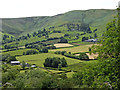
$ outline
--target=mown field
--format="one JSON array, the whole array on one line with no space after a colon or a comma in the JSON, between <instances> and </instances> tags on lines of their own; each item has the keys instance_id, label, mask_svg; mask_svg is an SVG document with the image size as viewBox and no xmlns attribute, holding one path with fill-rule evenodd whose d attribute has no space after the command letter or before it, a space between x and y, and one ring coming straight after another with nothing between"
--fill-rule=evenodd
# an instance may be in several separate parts
<instances>
[{"instance_id":1,"label":"mown field","mask_svg":"<svg viewBox=\"0 0 120 90\"><path fill-rule=\"evenodd\" d=\"M58 43L53 45L57 47L56 48L66 47L70 47L74 45L72 45L67 43Z\"/></svg>"},{"instance_id":2,"label":"mown field","mask_svg":"<svg viewBox=\"0 0 120 90\"><path fill-rule=\"evenodd\" d=\"M74 47L67 48L63 48L51 50L49 51L65 51L74 53L81 52L88 52L89 51L89 47L90 47L94 44L90 44L88 45L82 45Z\"/></svg>"},{"instance_id":3,"label":"mown field","mask_svg":"<svg viewBox=\"0 0 120 90\"><path fill-rule=\"evenodd\" d=\"M36 64L38 66L43 67L44 66L43 63L44 63L46 58L49 57L60 57L60 58L64 57L66 60L68 65L77 64L75 63L83 62L83 61L75 59L70 58L60 55L58 55L50 53L43 53L34 55L29 55L21 56L17 57L17 60L22 62L23 61L24 61L30 64Z\"/></svg>"}]
</instances>

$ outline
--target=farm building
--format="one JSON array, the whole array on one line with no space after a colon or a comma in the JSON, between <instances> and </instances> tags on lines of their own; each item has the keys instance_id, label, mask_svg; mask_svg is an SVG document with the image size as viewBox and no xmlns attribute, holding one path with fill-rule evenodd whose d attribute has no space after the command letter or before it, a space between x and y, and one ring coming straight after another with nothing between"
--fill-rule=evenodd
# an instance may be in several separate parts
<instances>
[{"instance_id":1,"label":"farm building","mask_svg":"<svg viewBox=\"0 0 120 90\"><path fill-rule=\"evenodd\" d=\"M87 39L89 40L85 40L85 42L97 42L99 40L97 39Z\"/></svg>"},{"instance_id":2,"label":"farm building","mask_svg":"<svg viewBox=\"0 0 120 90\"><path fill-rule=\"evenodd\" d=\"M11 61L11 64L14 65L20 65L20 61Z\"/></svg>"},{"instance_id":3,"label":"farm building","mask_svg":"<svg viewBox=\"0 0 120 90\"><path fill-rule=\"evenodd\" d=\"M37 66L33 64L33 65L30 66L33 68L35 68Z\"/></svg>"}]
</instances>

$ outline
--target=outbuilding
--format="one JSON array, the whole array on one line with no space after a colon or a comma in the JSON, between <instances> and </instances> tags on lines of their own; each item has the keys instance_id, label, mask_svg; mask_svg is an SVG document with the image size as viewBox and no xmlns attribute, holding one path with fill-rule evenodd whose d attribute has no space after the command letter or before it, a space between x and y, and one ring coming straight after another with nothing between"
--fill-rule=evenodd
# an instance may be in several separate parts
<instances>
[{"instance_id":1,"label":"outbuilding","mask_svg":"<svg viewBox=\"0 0 120 90\"><path fill-rule=\"evenodd\" d=\"M11 64L14 65L20 65L20 61L11 61Z\"/></svg>"}]
</instances>

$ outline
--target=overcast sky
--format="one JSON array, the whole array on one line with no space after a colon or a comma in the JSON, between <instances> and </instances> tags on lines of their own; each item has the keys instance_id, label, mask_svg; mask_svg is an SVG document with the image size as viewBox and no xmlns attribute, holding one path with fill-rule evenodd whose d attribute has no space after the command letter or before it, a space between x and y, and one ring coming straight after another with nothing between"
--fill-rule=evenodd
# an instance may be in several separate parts
<instances>
[{"instance_id":1,"label":"overcast sky","mask_svg":"<svg viewBox=\"0 0 120 90\"><path fill-rule=\"evenodd\" d=\"M0 3L0 18L12 18L23 17L40 16L51 16L67 12L73 10L79 10L96 9L116 9L118 5L118 1L120 0L1 0Z\"/></svg>"}]
</instances>

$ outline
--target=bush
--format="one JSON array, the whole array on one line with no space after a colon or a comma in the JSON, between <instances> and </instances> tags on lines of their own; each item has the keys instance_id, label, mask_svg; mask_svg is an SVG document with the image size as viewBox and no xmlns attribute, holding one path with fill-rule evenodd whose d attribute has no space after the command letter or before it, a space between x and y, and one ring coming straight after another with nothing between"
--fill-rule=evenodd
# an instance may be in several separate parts
<instances>
[{"instance_id":1,"label":"bush","mask_svg":"<svg viewBox=\"0 0 120 90\"><path fill-rule=\"evenodd\" d=\"M44 63L44 67L49 67L58 68L59 65L61 65L59 68L62 66L62 67L66 67L67 66L67 62L66 62L65 58L54 57L52 58L48 57L50 58L46 58Z\"/></svg>"},{"instance_id":2,"label":"bush","mask_svg":"<svg viewBox=\"0 0 120 90\"><path fill-rule=\"evenodd\" d=\"M48 53L48 49L46 48L41 49L39 52L46 53Z\"/></svg>"},{"instance_id":3,"label":"bush","mask_svg":"<svg viewBox=\"0 0 120 90\"><path fill-rule=\"evenodd\" d=\"M67 39L63 38L61 38L59 43L68 43Z\"/></svg>"},{"instance_id":4,"label":"bush","mask_svg":"<svg viewBox=\"0 0 120 90\"><path fill-rule=\"evenodd\" d=\"M79 59L84 60L89 59L88 55L86 53L82 53L79 55Z\"/></svg>"},{"instance_id":5,"label":"bush","mask_svg":"<svg viewBox=\"0 0 120 90\"><path fill-rule=\"evenodd\" d=\"M25 52L23 52L23 55L29 55L33 54L37 54L39 53L35 50L28 50Z\"/></svg>"}]
</instances>

